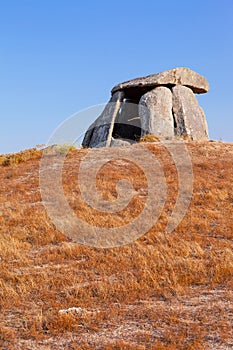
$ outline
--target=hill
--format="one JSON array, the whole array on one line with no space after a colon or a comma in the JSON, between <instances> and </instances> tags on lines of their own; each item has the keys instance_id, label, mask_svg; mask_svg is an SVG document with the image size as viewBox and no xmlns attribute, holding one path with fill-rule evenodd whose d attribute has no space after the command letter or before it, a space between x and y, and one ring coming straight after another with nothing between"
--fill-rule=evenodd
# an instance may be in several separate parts
<instances>
[{"instance_id":1,"label":"hill","mask_svg":"<svg viewBox=\"0 0 233 350\"><path fill-rule=\"evenodd\" d=\"M191 203L184 218L173 233L166 233L165 229L173 208L177 194L178 185L176 169L173 160L163 145L156 143L143 143L147 149L156 156L163 168L168 189L165 205L159 219L147 233L131 244L109 249L90 247L76 243L57 230L47 214L42 201L39 184L39 169L42 152L34 149L11 155L0 156L0 178L1 184L0 215L0 349L6 349L229 349L233 347L233 223L232 219L233 197L232 181L233 167L233 145L229 143L213 142L186 142L193 165L194 185ZM71 207L82 218L95 225L110 227L128 222L141 211L147 195L145 174L128 161L122 166L113 161L102 167L97 179L97 186L105 198L111 200L116 198L116 181L124 177L130 179L139 194L121 216L96 212L82 200L77 184L77 168L89 150L70 150L66 158L63 171L63 186Z\"/></svg>"}]
</instances>

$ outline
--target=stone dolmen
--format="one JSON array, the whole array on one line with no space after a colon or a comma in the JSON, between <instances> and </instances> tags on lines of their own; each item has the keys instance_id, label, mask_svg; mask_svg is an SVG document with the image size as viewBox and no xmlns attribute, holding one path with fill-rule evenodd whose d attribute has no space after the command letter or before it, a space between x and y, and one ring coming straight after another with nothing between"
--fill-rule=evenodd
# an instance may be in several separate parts
<instances>
[{"instance_id":1,"label":"stone dolmen","mask_svg":"<svg viewBox=\"0 0 233 350\"><path fill-rule=\"evenodd\" d=\"M146 134L150 134L160 139L167 139L182 138L195 141L204 140L208 140L208 127L204 113L197 100L195 94L207 93L209 85L206 79L202 76L188 68L175 68L160 73L138 78L117 85L111 90L112 95L110 100L101 114L91 126L87 130L82 143L82 147L98 147L113 146L130 143L137 141Z\"/></svg>"}]
</instances>

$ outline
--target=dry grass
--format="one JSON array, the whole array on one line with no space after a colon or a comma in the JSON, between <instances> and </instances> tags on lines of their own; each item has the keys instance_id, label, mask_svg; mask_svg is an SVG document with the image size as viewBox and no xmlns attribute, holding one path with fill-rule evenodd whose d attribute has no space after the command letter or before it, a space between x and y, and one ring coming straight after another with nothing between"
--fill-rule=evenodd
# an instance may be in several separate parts
<instances>
[{"instance_id":1,"label":"dry grass","mask_svg":"<svg viewBox=\"0 0 233 350\"><path fill-rule=\"evenodd\" d=\"M209 142L198 143L190 142L187 146L192 157L194 176L194 190L191 205L184 219L172 234L165 234L165 228L173 207L177 193L176 171L170 156L161 144L146 144L147 148L156 155L163 167L168 187L166 204L158 221L148 233L130 245L118 248L100 249L83 246L70 241L54 227L47 216L41 200L38 177L41 151L31 150L19 153L21 161L15 161L19 156L11 155L9 164L1 163L0 172L1 184L0 215L0 348L6 349L230 349L233 345L232 331L233 315L233 282L232 278L233 264L233 232L232 211L233 201L232 178L232 144ZM125 211L116 216L96 212L82 201L77 184L77 166L89 150L71 151L66 159L63 174L63 185L70 204L80 217L96 225L110 227L127 223L141 211L146 197L146 178L137 166L129 163L122 168L117 162L110 162L103 167L98 175L97 184L104 197L110 200L116 196L116 182L123 177L129 178L141 195L136 197ZM73 307L77 307L63 314L58 311Z\"/></svg>"},{"instance_id":2,"label":"dry grass","mask_svg":"<svg viewBox=\"0 0 233 350\"><path fill-rule=\"evenodd\" d=\"M147 134L145 135L140 138L140 142L159 142L159 138L151 134Z\"/></svg>"},{"instance_id":3,"label":"dry grass","mask_svg":"<svg viewBox=\"0 0 233 350\"><path fill-rule=\"evenodd\" d=\"M147 134L143 136L142 136L139 141L140 142L142 143L147 142L147 143L160 142L160 138L157 137L151 134ZM188 137L186 136L178 136L177 134L176 139L179 140L184 140L182 141L188 140Z\"/></svg>"},{"instance_id":4,"label":"dry grass","mask_svg":"<svg viewBox=\"0 0 233 350\"><path fill-rule=\"evenodd\" d=\"M0 155L0 166L5 166L16 165L20 163L28 161L28 160L39 159L41 155L41 151L40 151L35 148L31 149L29 149L25 151L23 151L16 153L4 155Z\"/></svg>"}]
</instances>

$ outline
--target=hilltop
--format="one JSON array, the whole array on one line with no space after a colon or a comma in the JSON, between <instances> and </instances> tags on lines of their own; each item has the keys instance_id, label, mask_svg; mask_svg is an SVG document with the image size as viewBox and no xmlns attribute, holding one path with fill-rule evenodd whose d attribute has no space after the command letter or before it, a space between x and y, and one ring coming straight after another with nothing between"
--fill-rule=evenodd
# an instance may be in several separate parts
<instances>
[{"instance_id":1,"label":"hilltop","mask_svg":"<svg viewBox=\"0 0 233 350\"><path fill-rule=\"evenodd\" d=\"M11 155L0 155L0 179L1 185L0 208L0 349L196 349L229 349L233 347L233 222L232 218L233 200L232 178L233 170L233 144L228 143L204 141L200 142L186 142L193 165L194 182L193 195L188 211L174 232L167 234L165 229L174 205L178 186L176 169L171 157L160 143L144 143L145 147L156 156L163 168L168 189L166 202L159 219L148 233L129 245L107 249L90 247L76 243L57 230L49 218L42 203L39 182L39 169L42 152L34 149ZM139 168L130 163L124 163L124 170L114 162L107 163L98 174L97 185L105 198L110 200L116 197L116 181L126 176L140 193L121 217L104 213L101 215L84 203L77 187L77 168L89 149L71 150L67 156L63 171L63 187L72 209L82 218L96 225L111 227L128 222L141 211L147 194L145 177Z\"/></svg>"}]
</instances>

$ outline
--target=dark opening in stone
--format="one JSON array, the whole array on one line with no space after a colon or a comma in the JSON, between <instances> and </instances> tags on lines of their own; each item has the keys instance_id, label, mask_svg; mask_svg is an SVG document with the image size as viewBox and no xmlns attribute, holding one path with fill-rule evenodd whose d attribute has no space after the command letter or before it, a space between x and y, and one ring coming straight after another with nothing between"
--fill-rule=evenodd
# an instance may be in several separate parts
<instances>
[{"instance_id":1,"label":"dark opening in stone","mask_svg":"<svg viewBox=\"0 0 233 350\"><path fill-rule=\"evenodd\" d=\"M139 99L133 99L125 98L118 113L114 126L112 137L116 139L119 138L135 141L139 141L141 134L141 123L139 115L138 106Z\"/></svg>"},{"instance_id":2,"label":"dark opening in stone","mask_svg":"<svg viewBox=\"0 0 233 350\"><path fill-rule=\"evenodd\" d=\"M177 132L177 123L174 113L173 109L172 108L172 112L174 127L174 133L176 136Z\"/></svg>"}]
</instances>

